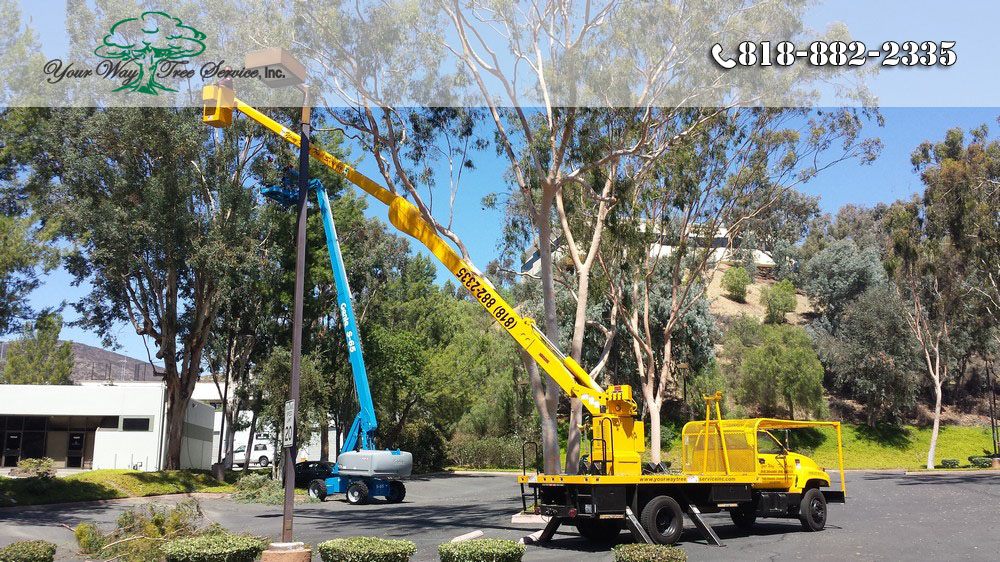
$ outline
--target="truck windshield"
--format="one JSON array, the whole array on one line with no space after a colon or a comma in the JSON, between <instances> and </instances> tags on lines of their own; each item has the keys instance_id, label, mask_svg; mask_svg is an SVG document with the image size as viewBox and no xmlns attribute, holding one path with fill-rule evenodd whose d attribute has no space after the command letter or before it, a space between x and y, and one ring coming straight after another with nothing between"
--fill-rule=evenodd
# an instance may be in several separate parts
<instances>
[{"instance_id":1,"label":"truck windshield","mask_svg":"<svg viewBox=\"0 0 1000 562\"><path fill-rule=\"evenodd\" d=\"M766 431L758 431L757 437L759 454L782 454L786 451L775 438Z\"/></svg>"}]
</instances>

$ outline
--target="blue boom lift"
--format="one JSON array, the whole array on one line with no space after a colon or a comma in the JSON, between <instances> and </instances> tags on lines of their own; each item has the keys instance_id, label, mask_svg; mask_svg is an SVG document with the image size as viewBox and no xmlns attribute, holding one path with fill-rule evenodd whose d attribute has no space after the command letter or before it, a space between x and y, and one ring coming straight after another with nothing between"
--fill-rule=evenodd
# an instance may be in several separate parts
<instances>
[{"instance_id":1,"label":"blue boom lift","mask_svg":"<svg viewBox=\"0 0 1000 562\"><path fill-rule=\"evenodd\" d=\"M391 503L401 502L405 495L405 485L396 478L410 476L412 469L412 454L398 450L377 450L374 439L377 423L371 391L361 348L361 344L345 268L327 194L321 180L312 179L308 188L316 193L324 226L328 251L337 291L338 311L343 325L360 411L353 421L331 475L324 480L313 480L308 487L309 494L322 501L330 494L345 493L349 504L365 504L373 496L381 496ZM286 167L281 186L270 186L262 189L265 196L283 205L292 205L298 202L298 171Z\"/></svg>"}]
</instances>

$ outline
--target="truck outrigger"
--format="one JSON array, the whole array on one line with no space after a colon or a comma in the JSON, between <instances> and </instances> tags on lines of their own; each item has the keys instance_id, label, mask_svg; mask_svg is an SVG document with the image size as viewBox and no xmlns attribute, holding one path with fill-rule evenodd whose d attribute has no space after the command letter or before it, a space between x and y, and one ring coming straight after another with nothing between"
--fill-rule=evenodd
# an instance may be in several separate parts
<instances>
[{"instance_id":1,"label":"truck outrigger","mask_svg":"<svg viewBox=\"0 0 1000 562\"><path fill-rule=\"evenodd\" d=\"M750 529L759 517L798 518L806 531L821 531L827 521L827 503L844 503L846 490L843 468L842 442L839 422L799 421L763 418L722 420L719 405L721 392L704 397L706 404L706 420L687 422L682 431L682 469L673 473L666 464L644 463L641 473L616 471L614 440L592 439L591 462L581 465L581 475L523 474L519 476L525 508L531 498L537 512L551 518L536 540L549 540L562 523L574 524L581 535L595 542L613 542L624 528L628 528L637 541L659 544L674 544L681 536L685 511L710 544L721 545L721 541L700 514L728 510L734 523L740 528ZM840 490L823 490L832 484L829 474L806 456L788 451L770 431L830 426L836 429L840 471Z\"/></svg>"}]
</instances>

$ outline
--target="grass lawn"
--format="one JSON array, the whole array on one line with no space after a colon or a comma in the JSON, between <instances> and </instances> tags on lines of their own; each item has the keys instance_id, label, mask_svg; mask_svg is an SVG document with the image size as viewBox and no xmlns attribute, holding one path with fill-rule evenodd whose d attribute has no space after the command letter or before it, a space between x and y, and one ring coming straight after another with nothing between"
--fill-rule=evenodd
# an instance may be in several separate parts
<instances>
[{"instance_id":1,"label":"grass lawn","mask_svg":"<svg viewBox=\"0 0 1000 562\"><path fill-rule=\"evenodd\" d=\"M127 470L95 470L49 480L0 478L0 506L29 505L135 497L196 492L230 492L234 489L232 484L238 476L237 472L227 473L227 483L217 482L208 472L184 470L177 471L146 472Z\"/></svg>"},{"instance_id":2,"label":"grass lawn","mask_svg":"<svg viewBox=\"0 0 1000 562\"><path fill-rule=\"evenodd\" d=\"M931 428L910 426L881 430L872 430L863 425L842 424L842 433L845 469L899 469L914 470L926 468L926 458L930 440ZM956 426L941 426L934 461L939 467L943 458L958 458L961 467L969 467L968 456L983 456L985 448L992 451L990 427ZM832 471L838 467L836 434L833 428L793 430L792 450L806 455L815 460L820 466ZM680 467L681 457L680 436L674 439L670 451L664 454L664 459L672 462L674 467ZM776 436L780 441L783 437L779 432Z\"/></svg>"}]
</instances>

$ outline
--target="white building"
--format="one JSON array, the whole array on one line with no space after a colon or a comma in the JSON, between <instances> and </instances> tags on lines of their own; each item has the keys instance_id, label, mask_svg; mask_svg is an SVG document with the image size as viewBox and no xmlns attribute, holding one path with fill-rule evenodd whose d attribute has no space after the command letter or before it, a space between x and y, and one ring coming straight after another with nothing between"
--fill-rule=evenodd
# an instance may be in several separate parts
<instances>
[{"instance_id":1,"label":"white building","mask_svg":"<svg viewBox=\"0 0 1000 562\"><path fill-rule=\"evenodd\" d=\"M45 456L54 459L57 467L92 469L130 468L147 471L161 470L165 466L166 446L166 390L163 382L140 382L107 384L98 382L85 382L75 385L0 385L0 466L14 467L19 459ZM213 407L192 399L185 416L181 449L181 468L209 470L211 466Z\"/></svg>"},{"instance_id":2,"label":"white building","mask_svg":"<svg viewBox=\"0 0 1000 562\"><path fill-rule=\"evenodd\" d=\"M714 234L710 241L706 239L704 234L694 229L691 236L695 243L700 247L711 246L711 255L709 259L710 263L737 263L742 259L739 255L739 241L731 239L727 227L719 227ZM540 254L536 246L532 245L522 257L521 272L536 277L540 274L541 269ZM651 242L649 249L649 256L669 257L674 250L674 241L664 234L660 234L655 241ZM775 263L770 253L760 249L750 249L750 253L755 265L760 268L768 269L774 267ZM562 249L563 239L559 237L552 241L553 263L569 267L572 263Z\"/></svg>"}]
</instances>

